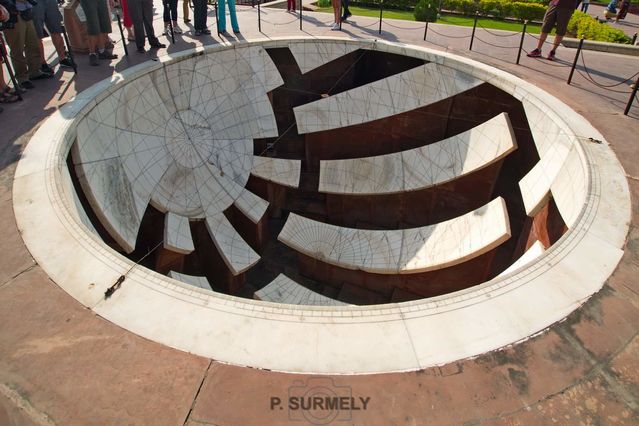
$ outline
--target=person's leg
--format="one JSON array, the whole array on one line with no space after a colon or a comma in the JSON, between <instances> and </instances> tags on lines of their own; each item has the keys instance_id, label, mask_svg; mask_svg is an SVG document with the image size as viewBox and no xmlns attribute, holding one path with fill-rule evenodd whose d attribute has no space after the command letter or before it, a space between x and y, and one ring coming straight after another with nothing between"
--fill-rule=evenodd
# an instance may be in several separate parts
<instances>
[{"instance_id":1,"label":"person's leg","mask_svg":"<svg viewBox=\"0 0 639 426\"><path fill-rule=\"evenodd\" d=\"M340 15L341 13L339 0L332 0L332 5L334 17L334 21L333 28L334 30L339 24L341 16Z\"/></svg>"},{"instance_id":2,"label":"person's leg","mask_svg":"<svg viewBox=\"0 0 639 426\"><path fill-rule=\"evenodd\" d=\"M142 4L142 0L127 0L128 4L129 14L130 14L134 29L134 35L137 48L140 50L144 49L145 41L145 30L143 21Z\"/></svg>"},{"instance_id":3,"label":"person's leg","mask_svg":"<svg viewBox=\"0 0 639 426\"><path fill-rule=\"evenodd\" d=\"M587 13L589 6L590 3L585 3L584 6L584 8L583 12L586 13Z\"/></svg>"},{"instance_id":4,"label":"person's leg","mask_svg":"<svg viewBox=\"0 0 639 426\"><path fill-rule=\"evenodd\" d=\"M151 47L158 48L167 47L161 43L155 35L153 24L153 0L142 0L142 13L144 26L146 33L148 39Z\"/></svg>"},{"instance_id":5,"label":"person's leg","mask_svg":"<svg viewBox=\"0 0 639 426\"><path fill-rule=\"evenodd\" d=\"M98 65L98 60L97 56L98 50L100 32L96 0L80 0L80 3L85 15L87 31L87 42L89 54L90 65Z\"/></svg>"},{"instance_id":6,"label":"person's leg","mask_svg":"<svg viewBox=\"0 0 639 426\"><path fill-rule=\"evenodd\" d=\"M11 61L16 79L19 84L29 80L28 73L27 61L24 54L25 46L25 23L19 16L13 29L3 31L9 48Z\"/></svg>"},{"instance_id":7,"label":"person's leg","mask_svg":"<svg viewBox=\"0 0 639 426\"><path fill-rule=\"evenodd\" d=\"M239 25L237 20L236 9L235 0L227 0L228 4L229 11L232 30L237 33L240 32Z\"/></svg>"},{"instance_id":8,"label":"person's leg","mask_svg":"<svg viewBox=\"0 0 639 426\"><path fill-rule=\"evenodd\" d=\"M207 5L206 0L193 0L194 10L194 26L196 30L201 31L206 30L207 12Z\"/></svg>"},{"instance_id":9,"label":"person's leg","mask_svg":"<svg viewBox=\"0 0 639 426\"><path fill-rule=\"evenodd\" d=\"M219 31L223 33L224 32L226 31L226 14L225 12L226 0L219 0L218 3L218 21Z\"/></svg>"},{"instance_id":10,"label":"person's leg","mask_svg":"<svg viewBox=\"0 0 639 426\"><path fill-rule=\"evenodd\" d=\"M572 9L560 9L557 11L556 28L556 33L553 44L553 47L548 56L548 59L554 60L556 50L560 44L563 38L567 31L568 24L572 15L573 11Z\"/></svg>"},{"instance_id":11,"label":"person's leg","mask_svg":"<svg viewBox=\"0 0 639 426\"><path fill-rule=\"evenodd\" d=\"M352 16L352 14L349 9L349 6L350 0L342 0L343 11L343 15L344 19L348 19L348 17Z\"/></svg>"},{"instance_id":12,"label":"person's leg","mask_svg":"<svg viewBox=\"0 0 639 426\"><path fill-rule=\"evenodd\" d=\"M189 7L189 0L183 0L182 4L183 8L183 18L185 23L186 23L190 22L189 15L190 14Z\"/></svg>"},{"instance_id":13,"label":"person's leg","mask_svg":"<svg viewBox=\"0 0 639 426\"><path fill-rule=\"evenodd\" d=\"M30 79L41 78L43 75L41 69L40 40L36 33L36 31L32 21L27 21L25 24L24 39L25 53L28 69ZM53 74L47 74L43 76L49 77Z\"/></svg>"}]
</instances>

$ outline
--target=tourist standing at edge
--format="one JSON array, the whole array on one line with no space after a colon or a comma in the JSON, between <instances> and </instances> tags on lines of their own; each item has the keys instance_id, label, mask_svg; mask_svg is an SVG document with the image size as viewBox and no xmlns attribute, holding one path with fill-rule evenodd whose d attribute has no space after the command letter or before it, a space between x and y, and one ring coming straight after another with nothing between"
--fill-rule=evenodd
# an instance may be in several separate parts
<instances>
[{"instance_id":1,"label":"tourist standing at edge","mask_svg":"<svg viewBox=\"0 0 639 426\"><path fill-rule=\"evenodd\" d=\"M195 35L197 36L204 35L208 35L212 33L207 29L206 20L207 22L207 0L192 0L194 7L194 21Z\"/></svg>"},{"instance_id":2,"label":"tourist standing at edge","mask_svg":"<svg viewBox=\"0 0 639 426\"><path fill-rule=\"evenodd\" d=\"M31 80L51 77L52 73L43 73L40 68L41 66L39 42L33 22L32 5L25 0L0 0L0 4L5 7L10 16L3 24L4 28L3 32L7 43L10 49L10 57L13 64L16 79L21 88L30 89L35 87Z\"/></svg>"},{"instance_id":3,"label":"tourist standing at edge","mask_svg":"<svg viewBox=\"0 0 639 426\"><path fill-rule=\"evenodd\" d=\"M131 18L133 22L135 42L139 53L145 53L145 33L152 48L165 48L166 46L159 41L155 35L152 22L153 20L153 0L128 0L128 7Z\"/></svg>"},{"instance_id":4,"label":"tourist standing at edge","mask_svg":"<svg viewBox=\"0 0 639 426\"><path fill-rule=\"evenodd\" d=\"M235 0L218 0L218 20L219 30L221 34L226 34L226 20L225 5L228 4L229 13L230 15L231 25L234 33L240 33L239 25L237 21L235 2Z\"/></svg>"},{"instance_id":5,"label":"tourist standing at edge","mask_svg":"<svg viewBox=\"0 0 639 426\"><path fill-rule=\"evenodd\" d=\"M164 12L163 11L164 31L163 35L170 35L171 26L170 24L172 20L172 28L174 34L182 34L182 31L177 22L178 17L177 8L178 0L163 0Z\"/></svg>"},{"instance_id":6,"label":"tourist standing at edge","mask_svg":"<svg viewBox=\"0 0 639 426\"><path fill-rule=\"evenodd\" d=\"M590 3L590 0L583 0L581 6L581 12L586 13L587 13L588 8Z\"/></svg>"},{"instance_id":7,"label":"tourist standing at edge","mask_svg":"<svg viewBox=\"0 0 639 426\"><path fill-rule=\"evenodd\" d=\"M551 60L555 59L556 50L567 31L568 23L575 9L575 0L551 0L544 17L540 36L537 47L526 56L531 57L542 57L542 47L552 29L556 26L556 33L552 49L548 54L547 59Z\"/></svg>"},{"instance_id":8,"label":"tourist standing at edge","mask_svg":"<svg viewBox=\"0 0 639 426\"><path fill-rule=\"evenodd\" d=\"M35 29L39 39L39 43L41 62L41 72L53 74L54 70L46 61L42 39L45 37L44 28L45 23L59 59L59 66L69 68L73 67L73 63L67 56L62 34L62 23L63 19L56 0L38 0L37 4L33 8L33 20Z\"/></svg>"},{"instance_id":9,"label":"tourist standing at edge","mask_svg":"<svg viewBox=\"0 0 639 426\"><path fill-rule=\"evenodd\" d=\"M108 60L117 59L118 56L112 53L110 44L108 34L112 32L110 15L106 0L79 0L86 17L89 51L89 64L95 66L99 64L98 59L103 59Z\"/></svg>"},{"instance_id":10,"label":"tourist standing at edge","mask_svg":"<svg viewBox=\"0 0 639 426\"><path fill-rule=\"evenodd\" d=\"M295 13L296 9L296 4L295 0L287 0L287 12L291 13Z\"/></svg>"}]
</instances>

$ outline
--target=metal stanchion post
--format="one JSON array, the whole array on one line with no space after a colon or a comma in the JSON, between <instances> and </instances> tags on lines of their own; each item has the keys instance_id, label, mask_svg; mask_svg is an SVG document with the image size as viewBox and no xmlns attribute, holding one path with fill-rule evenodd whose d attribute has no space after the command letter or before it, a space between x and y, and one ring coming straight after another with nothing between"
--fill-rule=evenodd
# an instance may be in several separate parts
<instances>
[{"instance_id":1,"label":"metal stanchion post","mask_svg":"<svg viewBox=\"0 0 639 426\"><path fill-rule=\"evenodd\" d=\"M66 29L65 25L62 23L61 25L63 37L66 47L66 54L70 60L75 74L77 74L77 65L74 57L73 56L72 50ZM126 44L124 44L125 48L125 53L128 55Z\"/></svg>"},{"instance_id":2,"label":"metal stanchion post","mask_svg":"<svg viewBox=\"0 0 639 426\"><path fill-rule=\"evenodd\" d=\"M634 33L634 35L633 36L630 44L633 45L635 45L636 41L637 41L638 33Z\"/></svg>"},{"instance_id":3,"label":"metal stanchion post","mask_svg":"<svg viewBox=\"0 0 639 426\"><path fill-rule=\"evenodd\" d=\"M300 3L299 10L299 27L301 31L302 29L302 16L303 12L302 11L303 9L302 0L299 0L299 5Z\"/></svg>"},{"instance_id":4,"label":"metal stanchion post","mask_svg":"<svg viewBox=\"0 0 639 426\"><path fill-rule=\"evenodd\" d=\"M583 36L580 40L577 50L572 66L567 82L568 85L570 85L575 69L579 56L580 55L584 40Z\"/></svg>"},{"instance_id":5,"label":"metal stanchion post","mask_svg":"<svg viewBox=\"0 0 639 426\"><path fill-rule=\"evenodd\" d=\"M128 51L127 42L125 38L122 24L121 20L120 13L116 11L116 15L120 34L121 34L121 38L126 56L130 55L129 54Z\"/></svg>"},{"instance_id":6,"label":"metal stanchion post","mask_svg":"<svg viewBox=\"0 0 639 426\"><path fill-rule=\"evenodd\" d=\"M428 28L428 21L427 22L426 20L424 33L423 40L426 41L427 34Z\"/></svg>"},{"instance_id":7,"label":"metal stanchion post","mask_svg":"<svg viewBox=\"0 0 639 426\"><path fill-rule=\"evenodd\" d=\"M381 36L382 30L383 10L383 0L380 0L380 11L379 24L379 28L378 32Z\"/></svg>"},{"instance_id":8,"label":"metal stanchion post","mask_svg":"<svg viewBox=\"0 0 639 426\"><path fill-rule=\"evenodd\" d=\"M175 44L175 40L172 22L172 17L170 12L170 8L167 0L163 0L164 9L165 15L166 13L169 17L169 29L171 37L172 43Z\"/></svg>"},{"instance_id":9,"label":"metal stanchion post","mask_svg":"<svg viewBox=\"0 0 639 426\"><path fill-rule=\"evenodd\" d=\"M523 46L524 38L525 38L528 21L529 20L524 20L524 24L520 41L517 58L516 60L516 64L519 64L522 50Z\"/></svg>"},{"instance_id":10,"label":"metal stanchion post","mask_svg":"<svg viewBox=\"0 0 639 426\"><path fill-rule=\"evenodd\" d=\"M262 31L261 28L261 10L260 6L261 4L261 0L258 0L258 4L257 2L258 8L258 30L261 34Z\"/></svg>"},{"instance_id":11,"label":"metal stanchion post","mask_svg":"<svg viewBox=\"0 0 639 426\"><path fill-rule=\"evenodd\" d=\"M624 111L624 115L628 116L631 107L636 96L639 88L639 77L638 77L634 84L634 87L625 109Z\"/></svg>"},{"instance_id":12,"label":"metal stanchion post","mask_svg":"<svg viewBox=\"0 0 639 426\"><path fill-rule=\"evenodd\" d=\"M478 19L479 14L476 12L472 31L470 43L469 50L472 50L474 38L475 33Z\"/></svg>"},{"instance_id":13,"label":"metal stanchion post","mask_svg":"<svg viewBox=\"0 0 639 426\"><path fill-rule=\"evenodd\" d=\"M4 33L0 30L0 52L2 56L3 61L9 74L10 79L14 87L15 92L17 95L19 100L22 101L23 99L21 95L22 91L20 86L17 81L6 52L6 43L4 37Z\"/></svg>"}]
</instances>

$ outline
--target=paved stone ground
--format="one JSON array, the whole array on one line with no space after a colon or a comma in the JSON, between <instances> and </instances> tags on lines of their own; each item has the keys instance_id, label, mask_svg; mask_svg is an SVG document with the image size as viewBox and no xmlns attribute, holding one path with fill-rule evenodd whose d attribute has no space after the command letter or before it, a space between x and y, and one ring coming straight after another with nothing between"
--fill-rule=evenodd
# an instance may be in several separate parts
<instances>
[{"instance_id":1,"label":"paved stone ground","mask_svg":"<svg viewBox=\"0 0 639 426\"><path fill-rule=\"evenodd\" d=\"M424 28L415 23L385 20L381 36L375 19L356 18L354 25L346 24L343 32L331 32L325 23L331 18L325 14L305 14L302 32L293 17L281 11L263 11L263 18L278 25L263 22L262 35L257 30L257 11L243 7L239 16L243 39L300 34L376 38L413 43L462 54L511 72L554 94L586 117L606 136L625 168L632 195L633 218L624 258L602 290L569 318L524 343L472 359L412 373L377 375L323 377L352 392L353 397L371 397L366 410L351 411L345 424L489 424L638 424L639 412L639 217L639 102L628 117L622 115L631 83L622 81L639 70L638 58L586 51L585 60L597 82L605 84L622 83L612 91L595 86L578 73L570 87L565 83L574 51L561 48L558 63L522 58L521 65L515 65L516 49L500 49L476 40L472 53L467 50L469 38L450 39L434 33L462 36L470 34L470 29L432 25L426 44L422 40ZM230 366L167 348L127 332L90 312L57 287L31 259L16 228L11 201L12 177L22 149L39 123L76 93L119 70L153 57L132 52L131 56L90 68L83 56L78 76L63 71L25 95L25 102L7 106L0 116L0 329L0 425L167 424L265 425L291 423L288 409L270 409L271 397L285 398L308 381L309 377ZM493 44L516 46L519 38L497 30L489 34L480 28L478 38ZM201 42L219 43L217 36L198 40L186 35L167 50L171 52L193 47ZM536 41L528 36L525 45L529 51Z\"/></svg>"}]
</instances>

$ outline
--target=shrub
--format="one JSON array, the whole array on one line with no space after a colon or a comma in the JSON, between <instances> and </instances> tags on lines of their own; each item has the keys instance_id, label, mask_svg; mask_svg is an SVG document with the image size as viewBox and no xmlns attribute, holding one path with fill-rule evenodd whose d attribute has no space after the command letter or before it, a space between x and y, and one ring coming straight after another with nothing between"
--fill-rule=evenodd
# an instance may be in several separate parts
<instances>
[{"instance_id":1,"label":"shrub","mask_svg":"<svg viewBox=\"0 0 639 426\"><path fill-rule=\"evenodd\" d=\"M415 19L418 21L427 22L434 22L437 20L438 8L438 4L435 3L435 0L419 0L415 7L414 12Z\"/></svg>"},{"instance_id":2,"label":"shrub","mask_svg":"<svg viewBox=\"0 0 639 426\"><path fill-rule=\"evenodd\" d=\"M317 5L323 8L332 6L331 5L331 0L318 0Z\"/></svg>"},{"instance_id":3,"label":"shrub","mask_svg":"<svg viewBox=\"0 0 639 426\"><path fill-rule=\"evenodd\" d=\"M499 0L481 0L479 3L479 12L483 15L489 15L498 18L504 18L504 2Z\"/></svg>"},{"instance_id":4,"label":"shrub","mask_svg":"<svg viewBox=\"0 0 639 426\"><path fill-rule=\"evenodd\" d=\"M520 20L533 20L538 21L543 20L544 14L545 16L546 6L540 4L534 3L527 3L516 1L518 2L510 2L509 6L511 7L510 16L511 16Z\"/></svg>"},{"instance_id":5,"label":"shrub","mask_svg":"<svg viewBox=\"0 0 639 426\"><path fill-rule=\"evenodd\" d=\"M621 43L630 43L630 38L621 30L613 28L606 24L602 24L587 14L575 10L568 25L568 33L577 37L590 40Z\"/></svg>"}]
</instances>

